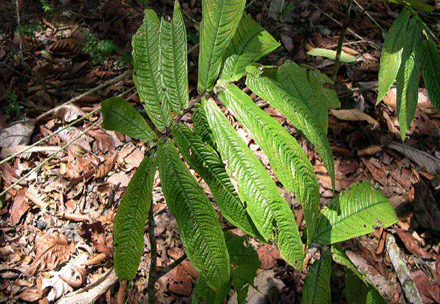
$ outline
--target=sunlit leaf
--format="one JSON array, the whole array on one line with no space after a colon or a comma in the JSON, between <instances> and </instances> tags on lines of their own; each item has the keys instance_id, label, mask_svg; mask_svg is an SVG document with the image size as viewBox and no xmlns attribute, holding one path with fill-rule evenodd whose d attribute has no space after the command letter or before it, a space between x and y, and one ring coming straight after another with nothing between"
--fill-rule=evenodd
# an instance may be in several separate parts
<instances>
[{"instance_id":1,"label":"sunlit leaf","mask_svg":"<svg viewBox=\"0 0 440 304\"><path fill-rule=\"evenodd\" d=\"M203 99L203 104L207 117L227 171L229 176L235 179L238 185L239 196L246 206L248 212L261 235L267 240L272 240L276 242L281 256L283 258L295 268L300 269L303 261L303 246L295 221L293 214L289 206L269 174L256 156L252 153L243 140L234 129L212 99L207 100Z\"/></svg>"},{"instance_id":2,"label":"sunlit leaf","mask_svg":"<svg viewBox=\"0 0 440 304\"><path fill-rule=\"evenodd\" d=\"M406 33L407 37L404 43L401 65L397 75L397 97L396 101L402 140L404 140L406 133L410 126L418 103L418 91L420 71L420 63L418 53L418 49L421 33L423 26L421 20L414 18L410 20Z\"/></svg>"},{"instance_id":3,"label":"sunlit leaf","mask_svg":"<svg viewBox=\"0 0 440 304\"><path fill-rule=\"evenodd\" d=\"M336 51L327 49L319 48L314 48L307 52L308 55L314 56L318 56L327 58L335 60L336 58ZM356 57L353 56L341 51L340 56L340 62L347 63L351 63L356 61Z\"/></svg>"},{"instance_id":4,"label":"sunlit leaf","mask_svg":"<svg viewBox=\"0 0 440 304\"><path fill-rule=\"evenodd\" d=\"M200 95L206 91L211 91L216 80L220 72L226 48L230 42L236 31L238 25L242 17L244 7L246 0L202 0L202 22L200 28L200 51L198 69L198 88Z\"/></svg>"},{"instance_id":5,"label":"sunlit leaf","mask_svg":"<svg viewBox=\"0 0 440 304\"><path fill-rule=\"evenodd\" d=\"M408 9L404 9L392 25L386 37L380 62L379 81L379 85L377 102L381 101L391 87L395 80L401 63L401 57L404 44L406 37L406 30L409 19L411 15L410 11Z\"/></svg>"}]
</instances>

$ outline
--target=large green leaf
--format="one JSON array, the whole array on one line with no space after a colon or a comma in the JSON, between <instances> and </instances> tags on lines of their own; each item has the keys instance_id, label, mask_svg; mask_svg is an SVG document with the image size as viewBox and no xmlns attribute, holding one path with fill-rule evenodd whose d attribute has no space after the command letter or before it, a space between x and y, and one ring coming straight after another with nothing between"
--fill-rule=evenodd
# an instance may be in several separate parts
<instances>
[{"instance_id":1,"label":"large green leaf","mask_svg":"<svg viewBox=\"0 0 440 304\"><path fill-rule=\"evenodd\" d=\"M157 164L155 154L144 158L130 182L124 195L116 216L114 224L114 260L116 273L120 280L126 279L130 280L134 279L137 270L139 266L140 260L144 247L144 228L152 200L152 190Z\"/></svg>"},{"instance_id":2,"label":"large green leaf","mask_svg":"<svg viewBox=\"0 0 440 304\"><path fill-rule=\"evenodd\" d=\"M171 111L167 96L163 88L160 72L160 58L159 39L160 25L158 17L153 10L146 9L145 16L141 26L133 37L132 41L133 53L133 78L140 98L143 103L147 114L156 127L162 132L171 122Z\"/></svg>"},{"instance_id":3,"label":"large green leaf","mask_svg":"<svg viewBox=\"0 0 440 304\"><path fill-rule=\"evenodd\" d=\"M407 39L406 30L409 19L411 15L410 11L405 8L394 22L387 35L385 41L380 62L379 81L379 85L377 102L380 102L384 97L394 82L396 78L401 62L401 57L405 39Z\"/></svg>"},{"instance_id":4,"label":"large green leaf","mask_svg":"<svg viewBox=\"0 0 440 304\"><path fill-rule=\"evenodd\" d=\"M313 241L322 245L326 245L344 241L362 235L373 232L375 227L383 226L387 227L397 222L396 214L388 199L377 190L373 189L368 181L357 183L350 188L331 201L329 205L322 210L317 222L317 225Z\"/></svg>"},{"instance_id":5,"label":"large green leaf","mask_svg":"<svg viewBox=\"0 0 440 304\"><path fill-rule=\"evenodd\" d=\"M180 8L179 2L175 0L173 18L172 22L167 22L163 17L161 21L160 34L160 45L161 65L160 69L162 73L162 78L165 90L165 93L168 97L172 110L178 115L182 109L188 108L188 78L187 55L187 38L185 26Z\"/></svg>"},{"instance_id":6,"label":"large green leaf","mask_svg":"<svg viewBox=\"0 0 440 304\"><path fill-rule=\"evenodd\" d=\"M303 257L303 247L293 213L277 186L256 156L249 149L220 110L212 99L204 99L202 102L215 139L228 173L237 182L240 199L244 202L248 212L261 235L267 240L274 240L277 244L281 257L297 269L301 268Z\"/></svg>"},{"instance_id":7,"label":"large green leaf","mask_svg":"<svg viewBox=\"0 0 440 304\"><path fill-rule=\"evenodd\" d=\"M404 43L401 65L397 75L397 97L396 101L402 140L404 140L407 131L410 127L418 102L418 91L420 71L420 63L418 53L418 49L421 33L423 26L421 21L417 18L412 18L409 23L407 30L407 38Z\"/></svg>"},{"instance_id":8,"label":"large green leaf","mask_svg":"<svg viewBox=\"0 0 440 304\"><path fill-rule=\"evenodd\" d=\"M193 290L192 297L192 302L190 303L197 304L222 304L224 299L229 293L231 289L231 284L228 282L222 285L220 289L215 291L209 286L205 278L201 275L199 275Z\"/></svg>"},{"instance_id":9,"label":"large green leaf","mask_svg":"<svg viewBox=\"0 0 440 304\"><path fill-rule=\"evenodd\" d=\"M316 95L311 85L308 85L309 81L309 76L306 70L302 68L293 62L287 60L278 70L276 80L282 87L287 92L293 97L303 102L307 107L310 113L315 116L315 121L319 122L324 132L327 134L328 124L328 110L329 108L322 96Z\"/></svg>"},{"instance_id":10,"label":"large green leaf","mask_svg":"<svg viewBox=\"0 0 440 304\"><path fill-rule=\"evenodd\" d=\"M227 220L251 236L261 238L259 233L252 221L245 207L238 196L232 183L226 172L225 167L216 151L210 146L204 143L200 137L192 132L190 128L183 125L181 125L172 129L175 141L184 158L193 169L206 181L221 212Z\"/></svg>"},{"instance_id":11,"label":"large green leaf","mask_svg":"<svg viewBox=\"0 0 440 304\"><path fill-rule=\"evenodd\" d=\"M249 63L257 61L263 56L279 47L281 45L249 15L245 13L240 21L236 32L225 52L226 61L221 76L223 82L239 80L246 72L246 67Z\"/></svg>"},{"instance_id":12,"label":"large green leaf","mask_svg":"<svg viewBox=\"0 0 440 304\"><path fill-rule=\"evenodd\" d=\"M290 95L287 91L283 89L281 84L262 74L264 69L253 66L249 66L247 70L249 72L246 83L252 90L262 98L270 103L290 120L316 147L322 158L332 180L333 187L334 189L335 177L333 155L330 146L330 144L321 124L315 115L304 102Z\"/></svg>"},{"instance_id":13,"label":"large green leaf","mask_svg":"<svg viewBox=\"0 0 440 304\"><path fill-rule=\"evenodd\" d=\"M433 105L438 113L440 113L440 56L435 43L430 40L425 40L421 42L420 49L420 61L421 59L423 77L428 93Z\"/></svg>"},{"instance_id":14,"label":"large green leaf","mask_svg":"<svg viewBox=\"0 0 440 304\"><path fill-rule=\"evenodd\" d=\"M329 252L325 249L321 250L321 254L320 258L313 263L310 267L309 273L306 278L304 283L303 294L303 304L327 304L331 303L330 285L331 265L331 256Z\"/></svg>"},{"instance_id":15,"label":"large green leaf","mask_svg":"<svg viewBox=\"0 0 440 304\"><path fill-rule=\"evenodd\" d=\"M102 125L104 129L116 131L120 133L145 142L150 142L153 140L157 139L157 136L146 122L139 112L124 99L119 97L112 97L103 101L101 105L101 110L103 117L103 121Z\"/></svg>"},{"instance_id":16,"label":"large green leaf","mask_svg":"<svg viewBox=\"0 0 440 304\"><path fill-rule=\"evenodd\" d=\"M303 206L307 227L308 239L312 240L314 225L318 212L318 208L320 200L319 187L313 168L306 154L302 148L292 136L273 118L258 107L247 94L242 91L236 86L232 84L226 84L223 90L219 92L219 98L234 114L237 119L241 122L249 134L262 149L268 157L269 161L277 176L287 190L292 190L298 200Z\"/></svg>"},{"instance_id":17,"label":"large green leaf","mask_svg":"<svg viewBox=\"0 0 440 304\"><path fill-rule=\"evenodd\" d=\"M200 95L206 91L211 91L216 80L220 72L224 56L225 50L235 33L242 16L246 0L203 0L202 5L203 13L203 17L200 29L200 45L198 85Z\"/></svg>"},{"instance_id":18,"label":"large green leaf","mask_svg":"<svg viewBox=\"0 0 440 304\"><path fill-rule=\"evenodd\" d=\"M346 267L346 289L345 294L348 301L350 303L362 304L366 303L371 304L383 304L387 303L387 302L373 285L368 280L364 273L361 272L351 261L340 246L337 244L333 245L331 250L332 256L334 261Z\"/></svg>"},{"instance_id":19,"label":"large green leaf","mask_svg":"<svg viewBox=\"0 0 440 304\"><path fill-rule=\"evenodd\" d=\"M172 212L176 219L181 239L188 257L195 269L205 278L207 283L212 289L216 290L220 289L222 285L228 283L230 278L230 270L229 255L227 250L223 233L215 211L209 200L195 178L181 160L175 147L169 140L168 142L158 141L158 164L163 192L170 211Z\"/></svg>"}]
</instances>

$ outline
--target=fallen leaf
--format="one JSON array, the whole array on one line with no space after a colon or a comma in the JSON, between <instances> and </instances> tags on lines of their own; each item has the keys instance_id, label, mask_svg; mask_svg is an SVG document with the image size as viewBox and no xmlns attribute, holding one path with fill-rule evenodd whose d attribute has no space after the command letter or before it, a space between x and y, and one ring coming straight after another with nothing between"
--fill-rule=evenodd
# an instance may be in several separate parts
<instances>
[{"instance_id":1,"label":"fallen leaf","mask_svg":"<svg viewBox=\"0 0 440 304\"><path fill-rule=\"evenodd\" d=\"M97 221L97 222L90 224L83 222L81 227L80 236L91 241L92 241L94 247L98 252L110 255L112 250L110 249L112 241L105 238L105 230L101 222Z\"/></svg>"},{"instance_id":2,"label":"fallen leaf","mask_svg":"<svg viewBox=\"0 0 440 304\"><path fill-rule=\"evenodd\" d=\"M268 269L272 268L277 264L276 260L281 258L277 250L272 246L268 244L263 244L262 246L257 249L257 253L258 253L261 264L260 268L263 269Z\"/></svg>"},{"instance_id":3,"label":"fallen leaf","mask_svg":"<svg viewBox=\"0 0 440 304\"><path fill-rule=\"evenodd\" d=\"M79 117L83 117L85 113L78 107L72 104L67 104L56 108L54 112L54 116L62 119L66 122L69 123L75 120Z\"/></svg>"},{"instance_id":4,"label":"fallen leaf","mask_svg":"<svg viewBox=\"0 0 440 304\"><path fill-rule=\"evenodd\" d=\"M168 273L168 275L169 291L181 295L188 297L191 295L192 291L192 285L191 281L192 281L191 277L186 273L181 265L178 265L178 266Z\"/></svg>"},{"instance_id":5,"label":"fallen leaf","mask_svg":"<svg viewBox=\"0 0 440 304\"><path fill-rule=\"evenodd\" d=\"M56 266L67 261L72 253L75 252L76 248L74 243L69 243L67 237L63 234L56 232L48 234L44 233L38 236L35 241L35 247L36 257L33 262L30 269L27 271L28 275L33 275L36 271L43 270L47 269L52 270L56 268Z\"/></svg>"},{"instance_id":6,"label":"fallen leaf","mask_svg":"<svg viewBox=\"0 0 440 304\"><path fill-rule=\"evenodd\" d=\"M402 229L396 227L395 229L397 234L404 244L406 249L411 253L419 257L428 259L433 257L433 255L427 252L422 248L421 247L416 240L411 234L411 233Z\"/></svg>"},{"instance_id":7,"label":"fallen leaf","mask_svg":"<svg viewBox=\"0 0 440 304\"><path fill-rule=\"evenodd\" d=\"M412 272L412 276L416 284L418 290L422 298L424 304L431 304L440 303L440 286L436 284L432 281L420 270L415 270L417 271Z\"/></svg>"},{"instance_id":8,"label":"fallen leaf","mask_svg":"<svg viewBox=\"0 0 440 304\"><path fill-rule=\"evenodd\" d=\"M95 174L96 177L99 178L105 177L114 167L114 166L116 163L118 155L118 153L116 152L103 163L105 164L101 164Z\"/></svg>"},{"instance_id":9,"label":"fallen leaf","mask_svg":"<svg viewBox=\"0 0 440 304\"><path fill-rule=\"evenodd\" d=\"M376 124L378 120L376 120L369 115L363 112L358 109L341 109L337 110L330 110L330 114L331 114L341 120L350 121L366 121L371 124Z\"/></svg>"},{"instance_id":10,"label":"fallen leaf","mask_svg":"<svg viewBox=\"0 0 440 304\"><path fill-rule=\"evenodd\" d=\"M18 224L21 218L30 208L29 204L27 203L26 196L27 188L21 188L17 193L15 197L11 207L10 214L11 224L15 226L17 224Z\"/></svg>"},{"instance_id":11,"label":"fallen leaf","mask_svg":"<svg viewBox=\"0 0 440 304\"><path fill-rule=\"evenodd\" d=\"M413 200L414 208L414 213L413 217L418 226L424 229L430 229L438 233L440 232L440 211L433 196L431 191L425 183L421 179L418 183L414 184L414 202Z\"/></svg>"},{"instance_id":12,"label":"fallen leaf","mask_svg":"<svg viewBox=\"0 0 440 304\"><path fill-rule=\"evenodd\" d=\"M25 290L19 295L19 297L20 299L27 302L35 302L39 300L43 295L43 293L39 291L35 288L30 288Z\"/></svg>"},{"instance_id":13,"label":"fallen leaf","mask_svg":"<svg viewBox=\"0 0 440 304\"><path fill-rule=\"evenodd\" d=\"M24 118L23 120L15 122L5 127L0 133L0 147L5 148L3 147L8 147L26 144L29 142L30 138L35 126L35 119L30 119Z\"/></svg>"},{"instance_id":14,"label":"fallen leaf","mask_svg":"<svg viewBox=\"0 0 440 304\"><path fill-rule=\"evenodd\" d=\"M105 153L109 152L113 152L115 149L115 145L112 138L103 130L99 128L94 128L90 130L89 129L88 134L93 137L96 141L97 148L101 151Z\"/></svg>"}]
</instances>

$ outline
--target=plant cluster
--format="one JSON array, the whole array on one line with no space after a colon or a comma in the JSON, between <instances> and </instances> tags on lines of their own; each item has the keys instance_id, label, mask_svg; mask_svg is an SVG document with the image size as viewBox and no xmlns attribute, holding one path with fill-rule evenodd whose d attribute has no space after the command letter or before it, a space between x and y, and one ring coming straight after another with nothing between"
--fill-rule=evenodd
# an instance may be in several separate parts
<instances>
[{"instance_id":1,"label":"plant cluster","mask_svg":"<svg viewBox=\"0 0 440 304\"><path fill-rule=\"evenodd\" d=\"M340 106L335 91L325 88L332 81L318 70L304 68L290 61L280 66L263 66L255 62L278 47L279 43L244 11L245 0L203 0L203 18L200 27L200 50L198 68L198 96L188 100L187 34L179 4L175 2L172 20L159 19L153 10L146 10L143 23L133 39L133 78L148 118L144 117L123 98L114 97L102 102L103 126L147 143L152 147L132 178L121 203L114 225L114 257L116 272L120 280L131 280L135 277L144 245L144 227L152 202L153 181L157 170L168 207L176 219L186 254L199 275L193 296L195 302L220 303L233 286L237 291L239 302L243 304L259 263L254 250L245 244L247 240L222 230L212 203L188 168L192 168L207 184L222 215L232 224L258 240L275 245L283 259L298 270L309 267L303 293L303 303L330 303L330 276L332 259L346 267L351 284L347 284L347 296L364 303L386 303L381 295L347 257L338 243L373 231L378 227L386 227L396 222L396 215L388 200L367 181L357 183L334 198L327 207L320 209L319 187L312 165L304 151L292 135L254 102L240 85L244 83L252 91L282 113L316 148L323 160L334 185L335 176L332 152L327 136L328 110ZM412 98L414 87L410 82L419 83L413 74L418 38L397 38L407 31L420 34L421 25L416 15L410 20L409 8L404 10L387 37L380 79L379 100L397 76L400 104ZM306 225L303 235L298 229L293 212L270 174L239 135L221 110L224 105L267 156L271 167L284 188L302 204ZM439 74L438 62L431 62L431 68L426 62L422 68L429 91L438 97ZM428 41L422 43L421 51L433 60L435 45ZM304 266L303 261L309 249L317 252L313 263ZM182 113L192 113L193 128L181 121ZM431 82L428 77L438 77Z\"/></svg>"}]
</instances>

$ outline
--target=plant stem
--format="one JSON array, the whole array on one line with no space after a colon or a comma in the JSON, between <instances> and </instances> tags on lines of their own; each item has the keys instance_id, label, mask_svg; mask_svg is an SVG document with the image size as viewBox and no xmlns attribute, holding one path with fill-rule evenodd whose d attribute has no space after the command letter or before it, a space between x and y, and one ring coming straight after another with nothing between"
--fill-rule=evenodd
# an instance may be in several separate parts
<instances>
[{"instance_id":1,"label":"plant stem","mask_svg":"<svg viewBox=\"0 0 440 304\"><path fill-rule=\"evenodd\" d=\"M156 303L155 291L154 286L156 281L157 275L157 248L156 241L154 233L154 219L153 206L151 205L148 216L149 227L148 230L150 240L151 252L150 268L147 288L148 292L148 300L149 304L153 304Z\"/></svg>"},{"instance_id":2,"label":"plant stem","mask_svg":"<svg viewBox=\"0 0 440 304\"><path fill-rule=\"evenodd\" d=\"M346 32L349 26L350 12L353 1L354 0L347 0L347 1L343 25L339 39L337 48L335 62L332 75L333 85L334 87L336 80L337 74L340 64L340 55L341 55L343 40L344 42Z\"/></svg>"}]
</instances>

